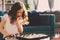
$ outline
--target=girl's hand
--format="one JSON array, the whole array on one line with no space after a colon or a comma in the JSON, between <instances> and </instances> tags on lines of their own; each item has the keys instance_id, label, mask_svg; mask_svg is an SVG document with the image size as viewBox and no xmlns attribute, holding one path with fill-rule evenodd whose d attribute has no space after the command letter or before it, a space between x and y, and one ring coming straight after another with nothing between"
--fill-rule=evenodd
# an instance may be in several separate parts
<instances>
[{"instance_id":1,"label":"girl's hand","mask_svg":"<svg viewBox=\"0 0 60 40\"><path fill-rule=\"evenodd\" d=\"M15 37L15 34L10 34L11 37Z\"/></svg>"},{"instance_id":2,"label":"girl's hand","mask_svg":"<svg viewBox=\"0 0 60 40\"><path fill-rule=\"evenodd\" d=\"M29 23L29 22L25 17L23 20L23 24L26 25L30 24Z\"/></svg>"},{"instance_id":3,"label":"girl's hand","mask_svg":"<svg viewBox=\"0 0 60 40\"><path fill-rule=\"evenodd\" d=\"M20 25L21 24L23 24L23 20L22 17L18 17L20 18L17 18L17 22L16 23Z\"/></svg>"},{"instance_id":4,"label":"girl's hand","mask_svg":"<svg viewBox=\"0 0 60 40\"><path fill-rule=\"evenodd\" d=\"M29 23L29 20L28 22L26 18L22 19L22 17L18 17L20 18L17 18L17 24L26 25L30 24Z\"/></svg>"},{"instance_id":5,"label":"girl's hand","mask_svg":"<svg viewBox=\"0 0 60 40\"><path fill-rule=\"evenodd\" d=\"M30 23L27 21L23 21L23 25L28 25Z\"/></svg>"}]
</instances>

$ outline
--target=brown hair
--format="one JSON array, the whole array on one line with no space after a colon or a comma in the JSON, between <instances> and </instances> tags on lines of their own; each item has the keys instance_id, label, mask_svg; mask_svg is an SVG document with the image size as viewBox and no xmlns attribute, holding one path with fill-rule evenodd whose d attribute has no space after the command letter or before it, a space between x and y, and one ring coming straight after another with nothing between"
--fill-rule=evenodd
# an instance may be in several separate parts
<instances>
[{"instance_id":1,"label":"brown hair","mask_svg":"<svg viewBox=\"0 0 60 40\"><path fill-rule=\"evenodd\" d=\"M11 21L9 22L14 23L15 20L16 22L17 18L17 10L21 10L19 9L23 8L21 4L19 3L21 2L16 2L16 3L12 5L11 9L8 13L9 16L11 16ZM22 15L23 19L25 15L24 16L25 11L23 11Z\"/></svg>"}]
</instances>

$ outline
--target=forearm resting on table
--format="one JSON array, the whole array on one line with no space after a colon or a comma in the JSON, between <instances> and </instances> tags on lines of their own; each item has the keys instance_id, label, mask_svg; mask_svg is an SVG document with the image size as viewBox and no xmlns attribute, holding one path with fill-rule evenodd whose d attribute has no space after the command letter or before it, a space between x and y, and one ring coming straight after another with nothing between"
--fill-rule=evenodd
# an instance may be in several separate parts
<instances>
[{"instance_id":1,"label":"forearm resting on table","mask_svg":"<svg viewBox=\"0 0 60 40\"><path fill-rule=\"evenodd\" d=\"M23 28L21 24L18 23L17 26L19 33L22 33L23 32Z\"/></svg>"},{"instance_id":2,"label":"forearm resting on table","mask_svg":"<svg viewBox=\"0 0 60 40\"><path fill-rule=\"evenodd\" d=\"M7 36L8 34L6 31L1 28L0 27L0 31L3 35L3 37Z\"/></svg>"},{"instance_id":3,"label":"forearm resting on table","mask_svg":"<svg viewBox=\"0 0 60 40\"><path fill-rule=\"evenodd\" d=\"M8 34L3 28L3 24L0 23L0 31L3 35L4 37L8 35Z\"/></svg>"}]
</instances>

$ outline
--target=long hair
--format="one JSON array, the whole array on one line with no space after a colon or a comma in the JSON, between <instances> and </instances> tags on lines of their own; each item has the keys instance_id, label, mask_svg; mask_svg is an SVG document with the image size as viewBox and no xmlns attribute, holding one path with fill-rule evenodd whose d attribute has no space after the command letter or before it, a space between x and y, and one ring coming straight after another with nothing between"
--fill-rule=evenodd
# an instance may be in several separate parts
<instances>
[{"instance_id":1,"label":"long hair","mask_svg":"<svg viewBox=\"0 0 60 40\"><path fill-rule=\"evenodd\" d=\"M8 13L9 16L11 17L10 22L10 23L14 23L15 20L16 22L17 18L17 10L23 9L22 8L22 4L21 6L20 2L16 2L16 3L12 5L11 9ZM22 16L24 19L24 12L26 11L23 11Z\"/></svg>"}]
</instances>

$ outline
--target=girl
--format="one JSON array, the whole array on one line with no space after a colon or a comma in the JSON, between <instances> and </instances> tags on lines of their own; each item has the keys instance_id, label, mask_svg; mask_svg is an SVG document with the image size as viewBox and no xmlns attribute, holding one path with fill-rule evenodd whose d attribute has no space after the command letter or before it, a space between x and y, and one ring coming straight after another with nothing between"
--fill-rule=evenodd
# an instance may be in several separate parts
<instances>
[{"instance_id":1,"label":"girl","mask_svg":"<svg viewBox=\"0 0 60 40\"><path fill-rule=\"evenodd\" d=\"M13 35L18 33L22 33L23 31L23 25L27 24L25 25L29 24L28 19L28 15L24 5L22 2L15 2L17 3L13 4L13 7L12 5L10 12L9 10L8 14L6 14L2 17L2 21L0 23L0 33L3 34L3 37L10 35Z\"/></svg>"}]
</instances>

